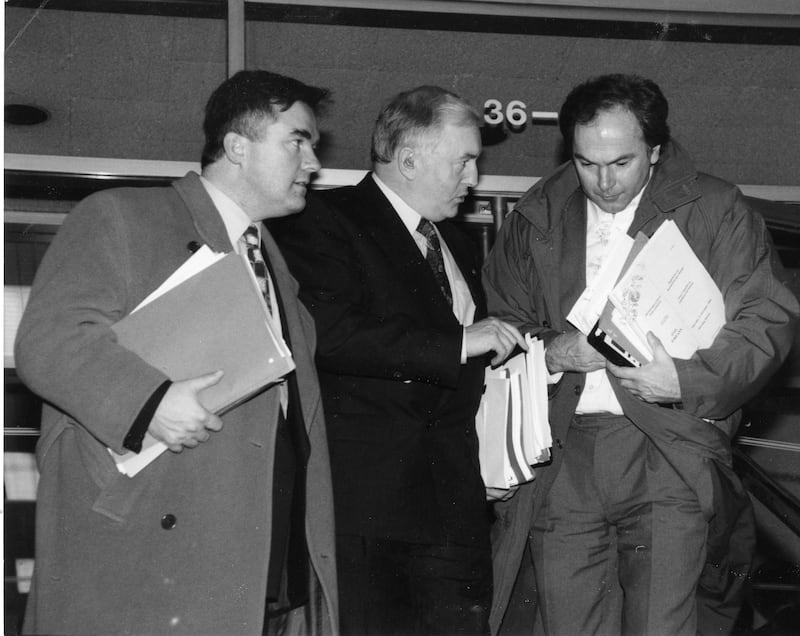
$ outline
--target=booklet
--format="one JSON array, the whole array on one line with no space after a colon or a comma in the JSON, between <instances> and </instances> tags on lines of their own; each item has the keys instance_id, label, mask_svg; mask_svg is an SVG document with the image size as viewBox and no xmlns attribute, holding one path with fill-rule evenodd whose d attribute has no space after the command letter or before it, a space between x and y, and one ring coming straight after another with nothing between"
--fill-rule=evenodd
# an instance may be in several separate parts
<instances>
[{"instance_id":1,"label":"booklet","mask_svg":"<svg viewBox=\"0 0 800 636\"><path fill-rule=\"evenodd\" d=\"M699 349L710 347L725 322L724 300L721 292L674 222L670 220L664 222L636 255L609 295L609 302L614 308L606 314L605 331L615 330L631 344L629 353L643 364L652 360L652 352L646 340L646 333L651 332L659 338L672 358L688 359Z\"/></svg>"}]
</instances>

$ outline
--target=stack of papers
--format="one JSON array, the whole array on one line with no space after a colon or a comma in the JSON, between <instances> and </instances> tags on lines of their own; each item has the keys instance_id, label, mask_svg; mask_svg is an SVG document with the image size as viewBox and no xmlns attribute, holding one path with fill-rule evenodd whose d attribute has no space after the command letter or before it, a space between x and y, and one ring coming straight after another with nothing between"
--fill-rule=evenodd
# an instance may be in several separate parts
<instances>
[{"instance_id":1,"label":"stack of papers","mask_svg":"<svg viewBox=\"0 0 800 636\"><path fill-rule=\"evenodd\" d=\"M697 350L709 347L725 322L724 300L721 292L674 222L670 220L663 223L650 238L640 233L627 250L619 279L608 289L608 276L592 282L568 315L568 320L586 335L591 343L615 363L636 366L649 362L654 357L645 336L650 331L660 340L672 358L689 359ZM614 266L620 263L616 256Z\"/></svg>"},{"instance_id":2,"label":"stack of papers","mask_svg":"<svg viewBox=\"0 0 800 636\"><path fill-rule=\"evenodd\" d=\"M496 369L487 369L485 377L485 389L476 417L476 427L479 440L479 456L482 476L486 487L506 489L534 479L533 465L549 461L552 442L548 416L547 372L545 364L543 342L526 334L527 352L518 354Z\"/></svg>"},{"instance_id":3,"label":"stack of papers","mask_svg":"<svg viewBox=\"0 0 800 636\"><path fill-rule=\"evenodd\" d=\"M30 295L30 286L24 286L4 285L4 368L13 368L15 364L13 355L14 345L19 325Z\"/></svg>"}]
</instances>

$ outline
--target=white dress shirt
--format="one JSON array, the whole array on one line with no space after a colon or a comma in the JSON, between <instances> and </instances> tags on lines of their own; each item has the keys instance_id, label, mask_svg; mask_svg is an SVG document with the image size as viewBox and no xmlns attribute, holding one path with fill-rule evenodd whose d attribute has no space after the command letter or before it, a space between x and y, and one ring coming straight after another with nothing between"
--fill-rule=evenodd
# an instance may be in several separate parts
<instances>
[{"instance_id":1,"label":"white dress shirt","mask_svg":"<svg viewBox=\"0 0 800 636\"><path fill-rule=\"evenodd\" d=\"M236 253L246 255L246 248L243 237L244 232L251 224L255 224L258 230L259 245L261 241L261 223L253 221L240 206L207 179L201 176L200 179L221 217L230 241ZM272 325L277 336L283 338L278 302L273 300L271 309ZM281 403L285 416L288 403L288 392L286 384L282 382L280 386L280 395ZM277 299L272 277L267 270L267 282L270 298Z\"/></svg>"},{"instance_id":2,"label":"white dress shirt","mask_svg":"<svg viewBox=\"0 0 800 636\"><path fill-rule=\"evenodd\" d=\"M610 240L615 233L624 233L628 231L645 188L643 187L637 196L621 211L617 213L604 212L593 202L587 198L586 264L586 280L588 285L609 255L608 246L614 242ZM577 414L600 413L622 414L622 409L613 391L605 369L600 369L586 374L585 385L576 409Z\"/></svg>"}]
</instances>

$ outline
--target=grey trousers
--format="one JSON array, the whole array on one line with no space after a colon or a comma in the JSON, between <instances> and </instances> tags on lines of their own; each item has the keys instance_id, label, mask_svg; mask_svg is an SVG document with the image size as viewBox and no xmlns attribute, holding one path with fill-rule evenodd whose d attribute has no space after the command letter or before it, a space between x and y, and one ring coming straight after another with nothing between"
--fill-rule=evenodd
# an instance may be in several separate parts
<instances>
[{"instance_id":1,"label":"grey trousers","mask_svg":"<svg viewBox=\"0 0 800 636\"><path fill-rule=\"evenodd\" d=\"M695 597L697 583L704 564L707 523L693 488L682 480L643 433L623 416L576 416L570 428L562 464L532 531L532 546L544 628L548 636L575 636L587 634L671 636L696 634L697 616ZM706 469L698 460L697 471Z\"/></svg>"}]
</instances>

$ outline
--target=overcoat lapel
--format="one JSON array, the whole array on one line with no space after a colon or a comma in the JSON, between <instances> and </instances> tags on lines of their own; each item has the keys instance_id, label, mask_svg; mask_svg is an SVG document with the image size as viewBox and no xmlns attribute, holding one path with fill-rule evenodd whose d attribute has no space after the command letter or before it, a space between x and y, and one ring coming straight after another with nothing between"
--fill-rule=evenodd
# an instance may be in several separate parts
<instances>
[{"instance_id":1,"label":"overcoat lapel","mask_svg":"<svg viewBox=\"0 0 800 636\"><path fill-rule=\"evenodd\" d=\"M558 290L557 296L560 303L559 315L566 316L586 287L586 232L587 222L585 210L585 198L577 191L574 196L569 198L564 210L560 248L561 254L561 261L567 266L554 268L548 271L555 272L562 271L562 278L553 282Z\"/></svg>"},{"instance_id":2,"label":"overcoat lapel","mask_svg":"<svg viewBox=\"0 0 800 636\"><path fill-rule=\"evenodd\" d=\"M219 213L201 182L199 175L190 171L185 177L172 184L175 189L183 200L192 219L196 229L203 242L216 252L229 252L233 250L225 226Z\"/></svg>"},{"instance_id":3,"label":"overcoat lapel","mask_svg":"<svg viewBox=\"0 0 800 636\"><path fill-rule=\"evenodd\" d=\"M302 414L306 429L309 431L320 403L320 396L313 369L313 361L310 354L316 340L316 334L310 324L310 319L301 314L302 309L297 301L298 285L289 272L283 256L266 227L262 223L261 232L263 247L267 257L271 274L279 299L283 322L288 338L292 345L292 353L296 366L297 388L304 398L300 402L302 406ZM301 344L307 342L307 347Z\"/></svg>"}]
</instances>

